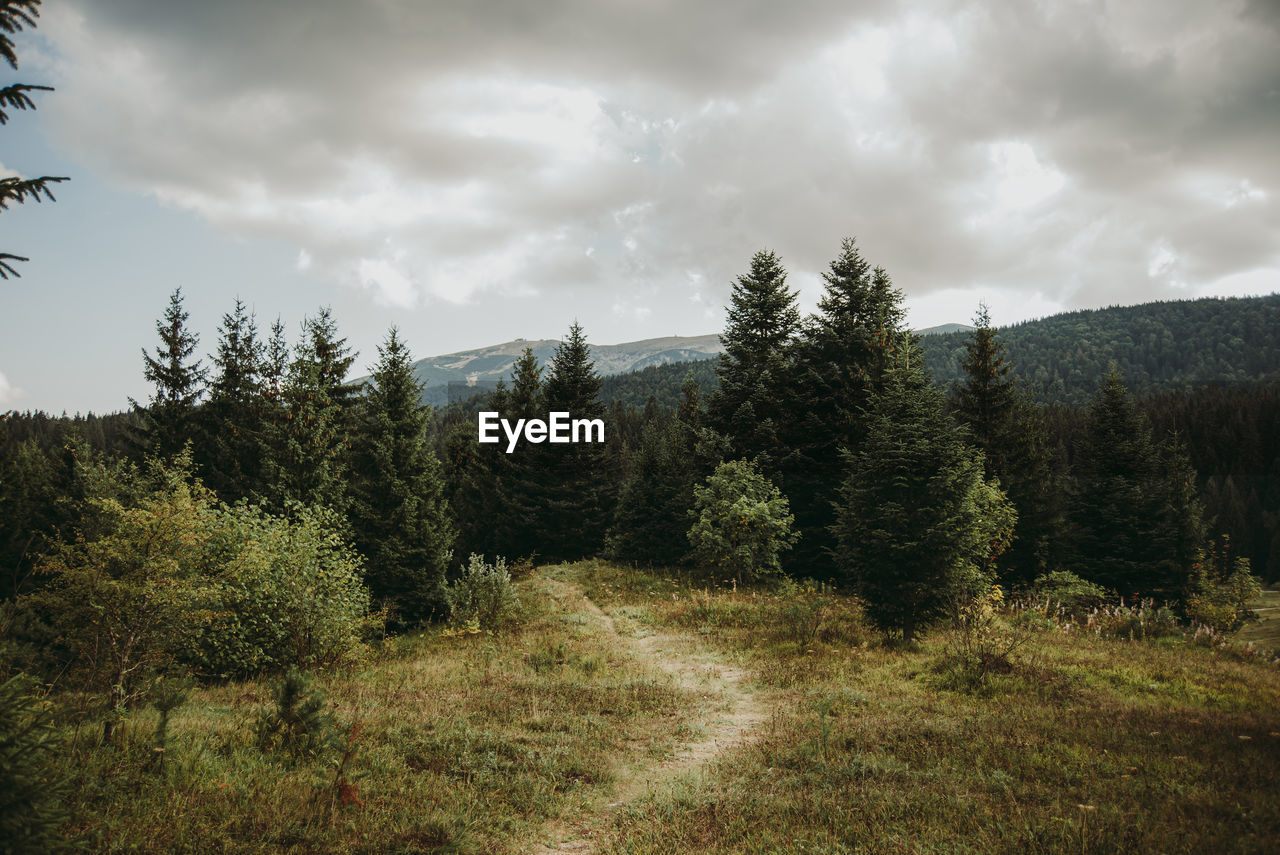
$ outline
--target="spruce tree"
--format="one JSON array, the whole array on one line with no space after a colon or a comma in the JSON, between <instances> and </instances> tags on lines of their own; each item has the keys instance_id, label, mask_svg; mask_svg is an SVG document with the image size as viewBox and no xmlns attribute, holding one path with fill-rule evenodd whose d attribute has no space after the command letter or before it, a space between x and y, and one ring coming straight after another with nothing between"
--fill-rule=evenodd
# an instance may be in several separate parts
<instances>
[{"instance_id":1,"label":"spruce tree","mask_svg":"<svg viewBox=\"0 0 1280 855\"><path fill-rule=\"evenodd\" d=\"M302 335L281 389L282 422L271 457L273 476L270 485L272 504L279 508L294 500L309 505L324 505L344 515L348 507L347 480L349 441L357 405L358 386L347 382L345 377L356 356L338 335L329 308L322 308L316 317L304 320Z\"/></svg>"},{"instance_id":2,"label":"spruce tree","mask_svg":"<svg viewBox=\"0 0 1280 855\"><path fill-rule=\"evenodd\" d=\"M840 253L823 275L824 291L817 314L810 318L793 349L788 382L783 389L782 401L789 416L781 431L789 452L780 464L779 486L789 498L801 539L785 562L793 576L822 579L841 578L831 556L836 544L832 536L833 504L844 480L840 456L843 449L858 449L867 433L863 411L871 395L879 389L886 370L898 357L910 354L917 363L923 363L913 339L904 332L905 319L901 294L883 269L870 267L852 239L843 240Z\"/></svg>"},{"instance_id":3,"label":"spruce tree","mask_svg":"<svg viewBox=\"0 0 1280 855\"><path fill-rule=\"evenodd\" d=\"M1169 448L1162 458L1146 419L1135 407L1114 364L1105 378L1090 409L1086 430L1076 449L1075 485L1070 506L1070 542L1076 573L1087 579L1115 590L1123 596L1140 595L1172 600L1183 596L1204 531L1194 493L1195 476L1184 456Z\"/></svg>"},{"instance_id":4,"label":"spruce tree","mask_svg":"<svg viewBox=\"0 0 1280 855\"><path fill-rule=\"evenodd\" d=\"M1051 551L1061 524L1061 513L1056 497L1059 493L1052 469L1043 417L1038 407L1016 389L1004 343L992 325L985 305L981 305L961 363L966 379L956 390L953 405L957 419L969 429L972 443L983 453L986 477L996 478L1018 511L1018 524L1015 540L1003 557L1003 563L1013 571L1012 583L1027 584L1049 569Z\"/></svg>"},{"instance_id":5,"label":"spruce tree","mask_svg":"<svg viewBox=\"0 0 1280 855\"><path fill-rule=\"evenodd\" d=\"M604 445L595 441L563 444L544 443L530 448L532 467L539 485L536 532L540 546L539 552L549 558L564 560L595 555L602 547L606 525L613 511L613 483L601 474L608 469ZM599 399L600 380L580 325L575 322L570 328L568 337L559 344L551 361L543 393L547 412L568 412L572 419L602 419L605 411Z\"/></svg>"},{"instance_id":6,"label":"spruce tree","mask_svg":"<svg viewBox=\"0 0 1280 855\"><path fill-rule=\"evenodd\" d=\"M262 487L261 457L266 414L266 397L263 384L264 348L258 338L256 320L238 297L232 312L223 315L217 350L213 359L214 376L209 388L209 399L200 410L201 438L198 460L203 481L225 502L233 503L242 498L258 494Z\"/></svg>"},{"instance_id":7,"label":"spruce tree","mask_svg":"<svg viewBox=\"0 0 1280 855\"><path fill-rule=\"evenodd\" d=\"M725 351L719 355L716 371L719 385L707 405L712 427L728 438L735 456L756 460L771 473L782 453L778 436L779 423L788 416L779 407L781 385L786 382L785 354L800 326L800 315L796 304L797 294L786 287L786 271L773 251L760 251L753 256L748 273L738 277L732 288L725 331L720 336Z\"/></svg>"},{"instance_id":8,"label":"spruce tree","mask_svg":"<svg viewBox=\"0 0 1280 855\"><path fill-rule=\"evenodd\" d=\"M837 566L862 600L869 616L883 631L900 632L908 642L928 620L942 613L958 584L986 569L991 543L1001 541L1000 529L1013 526L1013 512L1000 494L984 482L981 455L967 444L963 430L947 415L941 393L932 385L907 334L898 334L902 354L868 398L862 443L843 454L847 465L832 528L837 544Z\"/></svg>"},{"instance_id":9,"label":"spruce tree","mask_svg":"<svg viewBox=\"0 0 1280 855\"><path fill-rule=\"evenodd\" d=\"M365 398L354 457L354 492L351 515L355 544L366 559L366 581L375 600L390 601L401 625L414 625L443 613L445 576L456 535L445 496L439 463L427 439L429 409L421 404L423 388L414 376L412 358L394 326L378 349L379 361L372 369L372 386Z\"/></svg>"},{"instance_id":10,"label":"spruce tree","mask_svg":"<svg viewBox=\"0 0 1280 855\"><path fill-rule=\"evenodd\" d=\"M161 342L153 356L143 349L145 379L155 386L150 400L145 407L130 397L130 403L140 418L140 424L131 441L134 450L160 457L170 457L181 451L185 443L194 437L196 405L204 392L205 370L200 359L192 359L198 345L198 337L186 326L190 315L184 310L181 287L173 292L163 317L156 322L156 330Z\"/></svg>"}]
</instances>

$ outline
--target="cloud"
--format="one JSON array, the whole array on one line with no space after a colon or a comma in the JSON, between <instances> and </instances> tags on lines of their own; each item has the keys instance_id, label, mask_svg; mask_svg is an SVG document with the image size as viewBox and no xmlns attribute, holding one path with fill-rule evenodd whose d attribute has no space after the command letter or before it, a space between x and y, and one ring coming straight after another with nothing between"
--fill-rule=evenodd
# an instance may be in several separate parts
<instances>
[{"instance_id":1,"label":"cloud","mask_svg":"<svg viewBox=\"0 0 1280 855\"><path fill-rule=\"evenodd\" d=\"M713 307L756 248L776 248L812 304L819 272L848 234L912 296L985 292L1029 297L1038 308L1141 301L1240 281L1280 288L1269 272L1280 268L1280 159L1280 64L1275 55L1276 17L1269 3L1136 2L1123 4L867 3L856 12L834 0L732 3L518 2L350 4L329 0L176 4L157 0L73 1L49 9L40 28L59 50L59 97L42 106L62 144L123 183L240 235L273 236L300 247L297 270L344 280L381 305L405 309L440 301L461 305L494 297L575 299L585 292L607 292L620 317L688 311L691 279Z\"/></svg>"},{"instance_id":2,"label":"cloud","mask_svg":"<svg viewBox=\"0 0 1280 855\"><path fill-rule=\"evenodd\" d=\"M13 386L3 372L0 372L0 406L11 406L25 396L25 392L20 388Z\"/></svg>"}]
</instances>

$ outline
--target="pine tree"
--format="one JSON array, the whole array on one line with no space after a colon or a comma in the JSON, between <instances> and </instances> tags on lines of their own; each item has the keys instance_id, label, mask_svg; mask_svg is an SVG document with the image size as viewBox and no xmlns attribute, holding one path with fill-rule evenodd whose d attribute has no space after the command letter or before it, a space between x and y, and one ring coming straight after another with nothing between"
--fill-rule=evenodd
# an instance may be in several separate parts
<instances>
[{"instance_id":1,"label":"pine tree","mask_svg":"<svg viewBox=\"0 0 1280 855\"><path fill-rule=\"evenodd\" d=\"M145 407L130 397L130 403L140 418L141 425L132 440L133 449L161 457L170 457L181 451L185 443L194 437L196 405L204 392L205 370L200 359L191 360L198 346L198 336L188 329L189 314L184 310L181 287L173 292L163 317L156 323L156 330L161 342L153 356L143 350L145 379L155 386L150 400Z\"/></svg>"},{"instance_id":2,"label":"pine tree","mask_svg":"<svg viewBox=\"0 0 1280 855\"><path fill-rule=\"evenodd\" d=\"M720 338L725 350L719 357L716 370L720 385L707 404L712 427L729 438L734 456L757 460L770 473L781 454L777 432L779 423L787 415L779 409L780 387L786 381L784 361L786 351L800 327L800 315L796 304L797 294L787 288L785 271L779 258L771 251L759 251L752 257L749 273L739 276L732 288L725 331Z\"/></svg>"},{"instance_id":3,"label":"pine tree","mask_svg":"<svg viewBox=\"0 0 1280 855\"><path fill-rule=\"evenodd\" d=\"M283 406L283 426L278 432L272 458L273 477L269 486L273 506L281 508L290 501L323 505L345 515L348 504L347 486L348 440L354 425L358 385L346 383L346 375L356 356L337 335L336 325L328 308L322 308L316 317L304 321L301 340L296 348L280 393Z\"/></svg>"},{"instance_id":4,"label":"pine tree","mask_svg":"<svg viewBox=\"0 0 1280 855\"><path fill-rule=\"evenodd\" d=\"M379 350L379 360L372 370L372 387L366 395L354 458L355 483L351 514L355 544L366 559L366 579L374 600L391 601L401 625L414 625L444 613L444 583L456 534L444 492L439 463L427 439L429 409L421 404L423 388L413 375L413 359L393 326Z\"/></svg>"},{"instance_id":5,"label":"pine tree","mask_svg":"<svg viewBox=\"0 0 1280 855\"><path fill-rule=\"evenodd\" d=\"M606 525L613 511L613 482L602 475L608 468L604 446L599 443L545 444L530 447L530 464L539 485L536 532L541 554L554 559L574 559L596 554L602 547ZM543 393L547 412L568 412L572 419L601 419L606 411L598 398L600 383L582 327L575 322L570 328L568 337L559 344L551 361Z\"/></svg>"},{"instance_id":6,"label":"pine tree","mask_svg":"<svg viewBox=\"0 0 1280 855\"><path fill-rule=\"evenodd\" d=\"M14 69L18 68L17 56L11 35L36 26L41 0L0 0L0 57ZM0 178L0 211L7 209L10 203L20 204L30 200L38 203L44 198L55 201L50 185L69 180L65 177L46 176L28 179L14 176ZM10 116L7 110L36 110L36 105L29 93L37 91L54 91L50 86L14 83L0 88L0 125L6 125ZM10 262L30 260L25 257L9 253L0 253L0 279L20 276Z\"/></svg>"},{"instance_id":7,"label":"pine tree","mask_svg":"<svg viewBox=\"0 0 1280 855\"><path fill-rule=\"evenodd\" d=\"M959 583L987 568L991 544L1002 540L1001 530L1013 528L1013 511L997 490L984 483L981 455L966 443L964 433L947 415L942 397L923 370L917 354L909 361L910 339L900 333L900 346L905 355L885 375L882 386L869 396L863 442L843 455L848 465L832 528L837 544L837 566L865 604L868 615L882 630L900 631L908 642L928 620L940 614Z\"/></svg>"},{"instance_id":8,"label":"pine tree","mask_svg":"<svg viewBox=\"0 0 1280 855\"><path fill-rule=\"evenodd\" d=\"M224 314L214 364L214 376L209 388L209 399L200 410L201 444L198 460L203 481L225 502L232 503L242 498L259 494L263 488L262 456L266 416L266 392L264 388L264 347L258 338L256 320L237 297L232 313Z\"/></svg>"},{"instance_id":9,"label":"pine tree","mask_svg":"<svg viewBox=\"0 0 1280 855\"><path fill-rule=\"evenodd\" d=\"M975 320L975 330L966 344L966 355L961 361L965 374L964 383L957 388L953 406L958 420L969 429L972 443L983 453L986 478L996 478L1018 511L1018 527L1013 544L1002 559L1013 571L1013 583L1028 584L1049 569L1050 551L1061 524L1061 512L1055 499L1059 492L1052 470L1047 435L1039 408L1016 389L1004 343L991 323L986 306L981 305Z\"/></svg>"},{"instance_id":10,"label":"pine tree","mask_svg":"<svg viewBox=\"0 0 1280 855\"><path fill-rule=\"evenodd\" d=\"M1195 476L1184 456L1170 448L1162 458L1145 417L1135 409L1118 370L1112 365L1091 407L1087 428L1076 450L1075 484L1070 507L1070 538L1076 573L1126 596L1136 594L1172 600L1183 596L1203 534L1199 506L1194 497Z\"/></svg>"},{"instance_id":11,"label":"pine tree","mask_svg":"<svg viewBox=\"0 0 1280 855\"><path fill-rule=\"evenodd\" d=\"M902 295L882 268L871 268L852 239L844 239L840 253L823 275L824 291L818 314L810 319L793 349L788 382L783 389L782 402L789 416L781 431L789 452L780 465L779 485L789 498L801 539L785 563L793 576L823 579L840 577L831 555L836 546L832 533L833 505L844 479L840 458L842 449L858 449L867 433L863 409L895 359L905 355L922 364L914 339L905 334Z\"/></svg>"}]
</instances>

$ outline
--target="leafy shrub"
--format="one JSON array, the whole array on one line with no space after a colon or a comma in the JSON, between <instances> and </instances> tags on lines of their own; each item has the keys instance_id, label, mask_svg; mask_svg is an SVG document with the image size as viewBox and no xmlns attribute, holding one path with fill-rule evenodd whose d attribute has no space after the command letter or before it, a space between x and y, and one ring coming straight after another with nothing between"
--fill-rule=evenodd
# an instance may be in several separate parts
<instances>
[{"instance_id":1,"label":"leafy shrub","mask_svg":"<svg viewBox=\"0 0 1280 855\"><path fill-rule=\"evenodd\" d=\"M16 675L0 685L0 850L9 853L50 853L64 850L68 844L59 831L72 815L66 807L66 782L54 774L52 761L57 748L53 740L53 726L46 710L42 708L38 699L29 694L31 680L23 675Z\"/></svg>"},{"instance_id":2,"label":"leafy shrub","mask_svg":"<svg viewBox=\"0 0 1280 855\"><path fill-rule=\"evenodd\" d=\"M993 673L1009 673L1013 667L1009 656L1029 638L1029 630L1025 627L1011 627L1000 620L1000 612L1005 604L1004 591L997 585L990 585L979 594L953 604L952 629L945 647L945 664L952 672L952 684L959 688L981 688Z\"/></svg>"},{"instance_id":3,"label":"leafy shrub","mask_svg":"<svg viewBox=\"0 0 1280 855\"><path fill-rule=\"evenodd\" d=\"M1185 607L1187 617L1194 624L1208 627L1219 633L1231 633L1241 628L1246 622L1258 619L1250 605L1261 596L1262 587L1258 579L1252 575L1249 559L1241 557L1231 561L1229 543L1225 536L1220 550L1211 542L1207 555L1198 565L1193 575Z\"/></svg>"},{"instance_id":4,"label":"leafy shrub","mask_svg":"<svg viewBox=\"0 0 1280 855\"><path fill-rule=\"evenodd\" d=\"M332 713L326 710L326 702L322 693L314 684L310 676L291 666L276 683L273 689L274 706L260 714L255 725L255 733L259 748L270 753L285 753L293 760L318 758L335 744L337 730Z\"/></svg>"},{"instance_id":5,"label":"leafy shrub","mask_svg":"<svg viewBox=\"0 0 1280 855\"><path fill-rule=\"evenodd\" d=\"M223 676L244 675L294 666L308 668L332 665L356 654L369 610L369 595L361 581L361 562L354 549L337 534L341 522L333 511L296 506L288 518L271 516L253 506L211 508L204 557L210 567L191 602L191 616L196 622L181 640L181 657L203 673Z\"/></svg>"},{"instance_id":6,"label":"leafy shrub","mask_svg":"<svg viewBox=\"0 0 1280 855\"><path fill-rule=\"evenodd\" d=\"M486 631L497 632L512 620L519 603L512 586L512 582L503 557L496 557L493 564L486 563L483 556L472 553L459 578L449 585L446 594L452 621L456 627L473 621Z\"/></svg>"},{"instance_id":7,"label":"leafy shrub","mask_svg":"<svg viewBox=\"0 0 1280 855\"><path fill-rule=\"evenodd\" d=\"M59 547L41 565L50 585L21 601L30 626L48 625L58 642L47 653L49 668L91 690L107 690L109 709L116 713L137 700L153 674L183 664L206 676L241 676L296 665L310 667L338 662L357 651L369 604L357 555L335 534L340 521L328 511L294 508L289 518L271 516L252 506L226 507L183 470L153 464L147 476L156 487L127 506L114 497L91 499L96 511L95 533Z\"/></svg>"},{"instance_id":8,"label":"leafy shrub","mask_svg":"<svg viewBox=\"0 0 1280 855\"><path fill-rule=\"evenodd\" d=\"M748 460L722 462L702 485L694 486L694 506L689 512L694 521L687 534L695 561L706 571L731 576L739 583L781 573L779 554L793 545L799 537L792 529L793 519L787 499Z\"/></svg>"},{"instance_id":9,"label":"leafy shrub","mask_svg":"<svg viewBox=\"0 0 1280 855\"><path fill-rule=\"evenodd\" d=\"M1054 571L1037 577L1032 587L1032 596L1057 606L1067 615L1073 618L1082 618L1090 612L1101 607L1108 602L1114 599L1114 594L1101 586L1088 581L1069 571Z\"/></svg>"}]
</instances>

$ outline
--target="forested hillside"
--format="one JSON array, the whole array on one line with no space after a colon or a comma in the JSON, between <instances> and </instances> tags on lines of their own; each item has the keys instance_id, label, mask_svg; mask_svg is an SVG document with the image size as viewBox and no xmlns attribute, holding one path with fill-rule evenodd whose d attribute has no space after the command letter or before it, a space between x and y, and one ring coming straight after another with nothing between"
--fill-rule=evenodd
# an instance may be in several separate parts
<instances>
[{"instance_id":1,"label":"forested hillside","mask_svg":"<svg viewBox=\"0 0 1280 855\"><path fill-rule=\"evenodd\" d=\"M1016 373L1039 402L1076 405L1086 402L1096 390L1097 379L1115 362L1133 391L1141 395L1168 389L1188 389L1212 383L1233 384L1280 380L1280 294L1266 297L1186 300L1070 312L1000 328ZM922 338L921 344L934 379L946 389L962 378L960 364L967 334L952 333Z\"/></svg>"}]
</instances>

